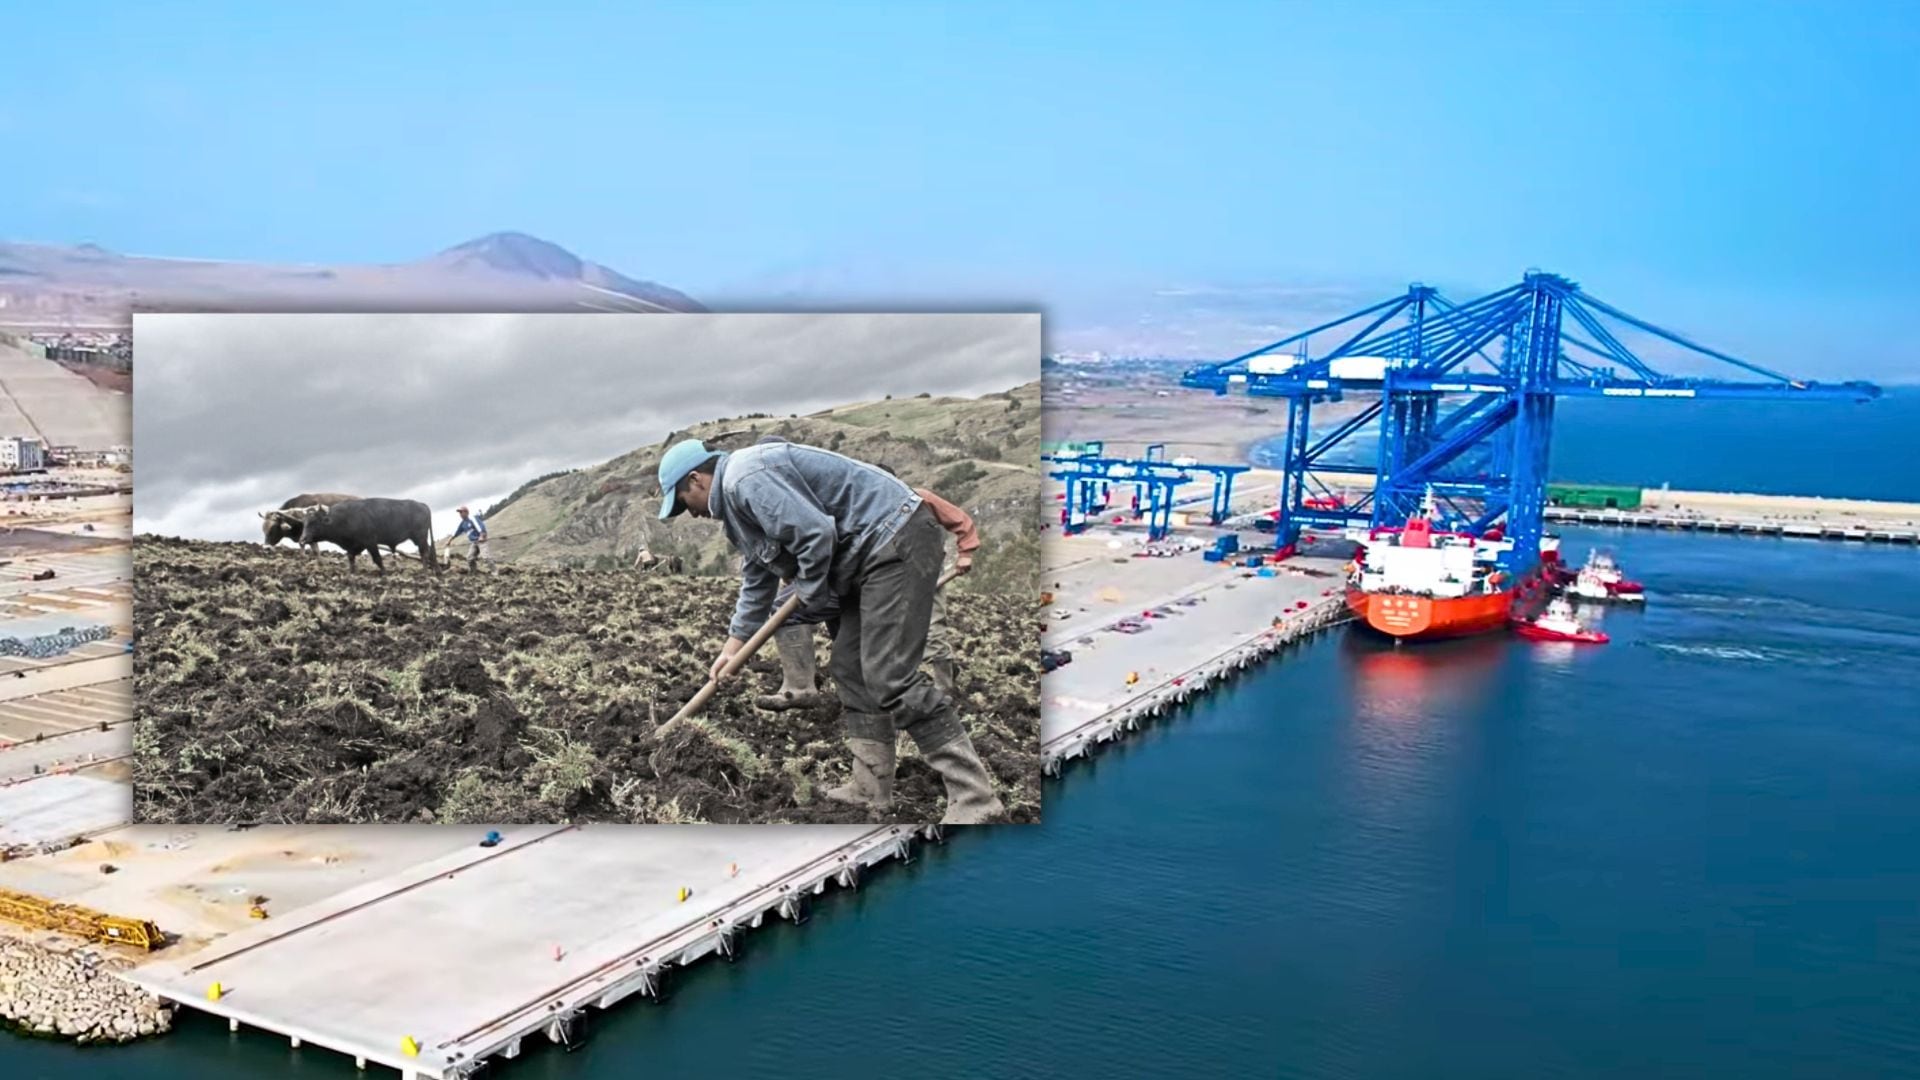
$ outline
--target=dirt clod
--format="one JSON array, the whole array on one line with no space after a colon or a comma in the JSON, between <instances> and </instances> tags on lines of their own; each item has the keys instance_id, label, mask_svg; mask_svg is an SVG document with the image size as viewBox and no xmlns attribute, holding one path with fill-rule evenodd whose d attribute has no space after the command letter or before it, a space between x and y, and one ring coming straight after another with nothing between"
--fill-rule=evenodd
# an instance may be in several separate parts
<instances>
[{"instance_id":1,"label":"dirt clod","mask_svg":"<svg viewBox=\"0 0 1920 1080\"><path fill-rule=\"evenodd\" d=\"M511 575L435 575L406 560L383 577L350 572L339 554L307 557L292 550L140 537L135 544L136 818L156 822L855 822L869 819L818 794L850 774L824 634L819 637L821 701L775 712L754 701L781 688L781 672L771 646L726 683L694 721L662 727L699 690L724 635L738 583L730 578L517 568ZM1031 604L999 596L960 594L948 603L960 664L957 707L1015 822L1039 818L1038 685ZM941 782L903 737L892 821L937 821L945 806Z\"/></svg>"}]
</instances>

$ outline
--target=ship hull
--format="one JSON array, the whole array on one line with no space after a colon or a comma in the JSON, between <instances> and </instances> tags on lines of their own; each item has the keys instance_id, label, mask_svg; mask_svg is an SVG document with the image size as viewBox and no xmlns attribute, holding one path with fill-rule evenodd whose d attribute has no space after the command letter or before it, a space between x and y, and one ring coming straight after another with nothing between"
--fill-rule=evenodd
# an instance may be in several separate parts
<instances>
[{"instance_id":1,"label":"ship hull","mask_svg":"<svg viewBox=\"0 0 1920 1080\"><path fill-rule=\"evenodd\" d=\"M1425 640L1462 637L1506 629L1513 612L1515 591L1511 589L1460 598L1438 598L1392 593L1372 593L1349 589L1346 596L1349 608L1370 630L1402 640Z\"/></svg>"},{"instance_id":2,"label":"ship hull","mask_svg":"<svg viewBox=\"0 0 1920 1080\"><path fill-rule=\"evenodd\" d=\"M1590 644L1607 644L1610 640L1608 635L1601 631L1583 630L1570 632L1542 627L1530 622L1520 621L1514 627L1515 633L1519 636L1530 640Z\"/></svg>"}]
</instances>

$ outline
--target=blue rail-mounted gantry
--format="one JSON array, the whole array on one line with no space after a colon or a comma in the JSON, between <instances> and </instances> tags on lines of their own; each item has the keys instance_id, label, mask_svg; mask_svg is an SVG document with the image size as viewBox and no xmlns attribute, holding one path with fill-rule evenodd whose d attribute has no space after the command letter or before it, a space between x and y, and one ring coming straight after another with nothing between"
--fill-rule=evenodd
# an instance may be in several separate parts
<instances>
[{"instance_id":1,"label":"blue rail-mounted gantry","mask_svg":"<svg viewBox=\"0 0 1920 1080\"><path fill-rule=\"evenodd\" d=\"M1536 564L1543 527L1555 400L1563 396L1647 399L1871 400L1881 390L1867 382L1823 383L1799 380L1696 343L1605 304L1562 276L1530 271L1519 284L1458 305L1419 283L1398 296L1228 360L1192 367L1183 374L1182 385L1227 394L1232 390L1289 401L1276 545L1294 544L1303 528L1395 527L1417 512L1429 491L1449 519L1475 534L1499 524L1513 544L1505 559L1513 572ZM1698 358L1732 378L1683 377L1661 373L1627 346L1628 338L1673 356ZM1337 499L1324 478L1341 474L1371 475L1372 491L1357 499ZM1315 404L1351 398L1359 405L1317 432L1311 423ZM1312 355L1315 340L1340 342L1320 355ZM1369 428L1376 429L1370 454L1362 451Z\"/></svg>"},{"instance_id":2,"label":"blue rail-mounted gantry","mask_svg":"<svg viewBox=\"0 0 1920 1080\"><path fill-rule=\"evenodd\" d=\"M1150 541L1163 539L1170 531L1176 491L1204 474L1213 478L1209 520L1217 525L1229 515L1233 477L1249 470L1249 466L1205 464L1186 458L1168 460L1165 443L1149 445L1141 458L1107 456L1101 443L1091 443L1075 452L1042 454L1043 459L1055 466L1047 475L1066 482L1063 526L1068 533L1079 532L1094 514L1111 509L1111 489L1116 484L1133 486L1134 493L1127 509L1135 519L1146 519Z\"/></svg>"}]
</instances>

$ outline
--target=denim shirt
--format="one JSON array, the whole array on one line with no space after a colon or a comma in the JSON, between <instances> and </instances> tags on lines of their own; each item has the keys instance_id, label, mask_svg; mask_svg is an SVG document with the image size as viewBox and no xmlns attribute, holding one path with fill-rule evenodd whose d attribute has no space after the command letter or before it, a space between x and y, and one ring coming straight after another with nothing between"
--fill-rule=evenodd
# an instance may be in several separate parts
<instances>
[{"instance_id":1,"label":"denim shirt","mask_svg":"<svg viewBox=\"0 0 1920 1080\"><path fill-rule=\"evenodd\" d=\"M742 554L742 580L729 634L745 640L769 618L781 579L793 580L803 608L813 608L850 585L864 555L891 539L923 501L902 481L880 469L823 449L787 442L761 443L722 455L715 467L710 506L732 546Z\"/></svg>"}]
</instances>

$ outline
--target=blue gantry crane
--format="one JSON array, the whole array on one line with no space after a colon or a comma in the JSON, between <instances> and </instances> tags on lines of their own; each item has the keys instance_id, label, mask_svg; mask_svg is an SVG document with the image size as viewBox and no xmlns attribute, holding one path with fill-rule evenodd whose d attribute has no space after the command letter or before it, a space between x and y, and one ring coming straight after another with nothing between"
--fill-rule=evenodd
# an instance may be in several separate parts
<instances>
[{"instance_id":1,"label":"blue gantry crane","mask_svg":"<svg viewBox=\"0 0 1920 1080\"><path fill-rule=\"evenodd\" d=\"M1068 532L1077 532L1093 514L1109 507L1112 485L1131 485L1136 493L1129 508L1136 519L1147 519L1149 540L1159 540L1169 533L1177 489L1198 480L1197 473L1213 477L1209 514L1211 523L1218 525L1229 513L1234 477L1249 470L1249 466L1199 463L1190 459L1168 460L1165 444L1151 444L1139 459L1106 455L1103 442L1092 442L1067 452L1042 454L1044 460L1056 466L1047 475L1066 481L1066 514L1064 524Z\"/></svg>"},{"instance_id":2,"label":"blue gantry crane","mask_svg":"<svg viewBox=\"0 0 1920 1080\"><path fill-rule=\"evenodd\" d=\"M1562 396L1679 400L1718 398L1789 400L1876 398L1881 390L1865 381L1827 384L1799 380L1693 342L1606 304L1561 276L1529 271L1521 283L1460 305L1433 289L1416 283L1406 293L1228 360L1188 369L1181 384L1225 395L1236 387L1253 396L1285 398L1289 403L1276 546L1296 544L1302 527L1337 529L1401 525L1430 493L1454 525L1478 534L1497 525L1514 544L1505 557L1509 570L1526 570L1537 562L1544 517L1554 402ZM1700 378L1662 374L1628 347L1624 338L1645 339L1670 352L1704 358L1717 370L1738 369L1746 378ZM1312 429L1313 406L1359 392L1368 402L1319 433ZM1372 475L1373 491L1352 501L1333 497L1324 475ZM1341 343L1315 357L1308 346L1321 334L1339 337ZM1378 429L1371 455L1357 452L1369 425Z\"/></svg>"}]
</instances>

